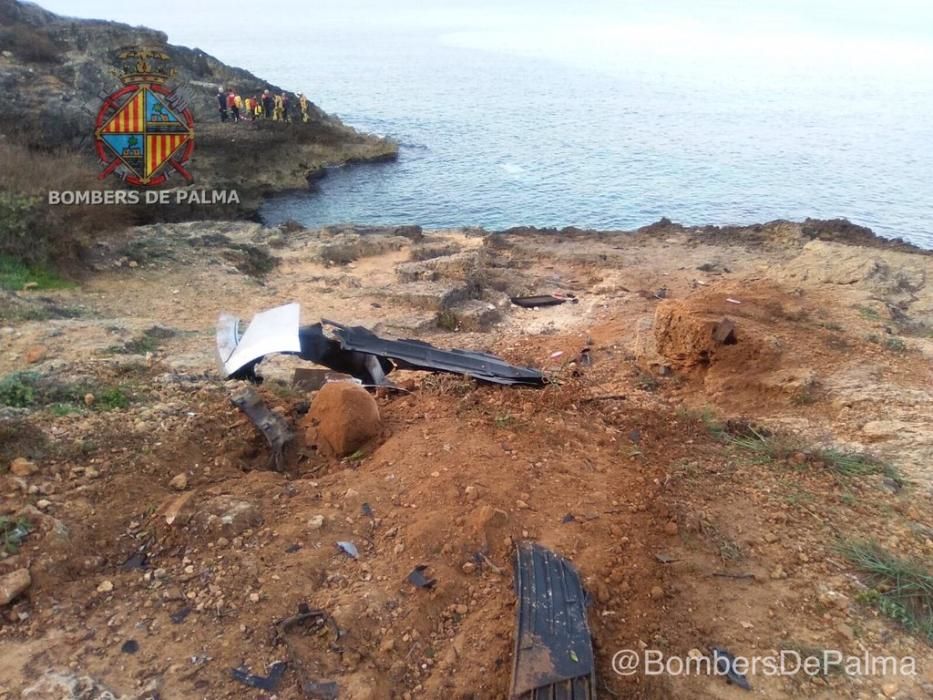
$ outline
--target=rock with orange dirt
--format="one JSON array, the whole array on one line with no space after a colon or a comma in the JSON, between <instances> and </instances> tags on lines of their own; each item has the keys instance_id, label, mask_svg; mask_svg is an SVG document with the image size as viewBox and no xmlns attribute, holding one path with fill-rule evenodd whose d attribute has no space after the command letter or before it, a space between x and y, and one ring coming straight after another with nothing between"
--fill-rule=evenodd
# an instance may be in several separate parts
<instances>
[{"instance_id":1,"label":"rock with orange dirt","mask_svg":"<svg viewBox=\"0 0 933 700\"><path fill-rule=\"evenodd\" d=\"M324 454L345 458L380 436L382 425L378 407L372 395L361 386L351 381L339 381L326 383L314 396L307 415L302 421L306 444L316 447Z\"/></svg>"},{"instance_id":2,"label":"rock with orange dirt","mask_svg":"<svg viewBox=\"0 0 933 700\"><path fill-rule=\"evenodd\" d=\"M932 256L876 239L840 222L811 222L694 229L664 222L626 234L523 229L500 235L455 229L403 235L395 228L316 231L234 223L140 227L88 254L96 270L71 289L17 292L1 325L0 395L13 404L0 408L0 462L22 458L39 466L28 476L0 473L0 516L33 526L0 561L0 575L28 568L32 585L0 610L0 676L9 695L70 697L68 687L105 689L115 697L243 697L253 691L230 677L233 667L264 675L275 661L290 661L276 697L303 700L301 682L335 683L341 698L502 697L508 695L515 617L512 565L516 542L538 540L573 562L588 590L600 696L721 698L737 692L716 676L617 675L611 661L619 649L655 649L669 657L695 656L712 644L746 657L787 649L926 658L928 642L872 604L883 593L839 545L871 539L881 550L926 566L933 551L930 494L933 446L927 298ZM272 472L265 439L235 408L213 362L214 323L221 310L245 317L289 301L301 303L306 323L326 318L450 346L487 351L547 372L551 382L541 389L488 386L458 377L397 371L403 392L356 393L380 428L347 459L332 459L300 439L286 473ZM755 693L766 698L924 696L933 680L924 672L895 679L837 673L811 677L750 676ZM514 289L522 294L573 293L580 302L533 310L504 305L483 331L440 320L441 292L473 303ZM305 435L316 398L289 384L299 359L283 355L260 364L262 401ZM326 612L334 622L298 627L284 640L274 629L303 605ZM42 345L51 357L21 372L27 349ZM429 589L414 587L407 576L419 565L437 582ZM722 319L733 321L734 343L715 340ZM860 275L820 273L837 259ZM343 243L353 260L323 259ZM405 265L473 252L418 269ZM351 542L359 556L349 558L335 543ZM120 651L127 639L138 643L135 655Z\"/></svg>"}]
</instances>

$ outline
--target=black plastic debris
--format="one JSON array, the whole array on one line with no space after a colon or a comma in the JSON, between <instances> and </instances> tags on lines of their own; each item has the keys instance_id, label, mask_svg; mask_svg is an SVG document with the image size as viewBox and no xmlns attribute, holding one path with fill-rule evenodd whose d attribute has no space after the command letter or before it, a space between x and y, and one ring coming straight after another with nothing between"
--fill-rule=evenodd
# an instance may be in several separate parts
<instances>
[{"instance_id":1,"label":"black plastic debris","mask_svg":"<svg viewBox=\"0 0 933 700\"><path fill-rule=\"evenodd\" d=\"M372 508L368 502L364 502L361 506L361 512L363 516L370 518L374 518L374 513Z\"/></svg>"},{"instance_id":2,"label":"black plastic debris","mask_svg":"<svg viewBox=\"0 0 933 700\"><path fill-rule=\"evenodd\" d=\"M416 587L426 589L432 589L436 584L436 579L429 577L425 573L429 565L419 564L411 571L407 577L407 580Z\"/></svg>"},{"instance_id":3,"label":"black plastic debris","mask_svg":"<svg viewBox=\"0 0 933 700\"><path fill-rule=\"evenodd\" d=\"M577 300L574 295L570 294L557 296L559 295L546 294L546 295L525 296L511 297L510 299L513 304L523 308L529 308L553 306L562 304L571 301L576 304Z\"/></svg>"},{"instance_id":4,"label":"black plastic debris","mask_svg":"<svg viewBox=\"0 0 933 700\"><path fill-rule=\"evenodd\" d=\"M566 513L563 517L561 521L564 524L569 523L577 521L576 520L575 516L571 513Z\"/></svg>"},{"instance_id":5,"label":"black plastic debris","mask_svg":"<svg viewBox=\"0 0 933 700\"><path fill-rule=\"evenodd\" d=\"M736 657L728 651L720 647L714 646L710 648L714 666L716 670L717 674L723 675L729 684L733 684L745 690L751 690L751 686L746 676L740 673L736 669Z\"/></svg>"},{"instance_id":6,"label":"black plastic debris","mask_svg":"<svg viewBox=\"0 0 933 700\"><path fill-rule=\"evenodd\" d=\"M547 381L542 372L531 368L511 365L495 355L458 349L444 350L418 340L393 340L381 338L365 328L359 326L351 327L326 320L322 322L333 327L342 349L370 355L382 361L388 362L391 368L442 372L466 375L485 382L509 385L543 386ZM377 384L385 383L370 372L368 377ZM382 371L387 371L381 362Z\"/></svg>"},{"instance_id":7,"label":"black plastic debris","mask_svg":"<svg viewBox=\"0 0 933 700\"><path fill-rule=\"evenodd\" d=\"M231 675L233 679L253 688L274 692L278 687L287 667L287 663L283 661L276 661L270 665L266 676L261 676L249 673L248 669L242 667L231 669Z\"/></svg>"},{"instance_id":8,"label":"black plastic debris","mask_svg":"<svg viewBox=\"0 0 933 700\"><path fill-rule=\"evenodd\" d=\"M332 616L324 610L310 607L305 603L300 603L296 614L275 622L274 635L276 643L284 643L288 650L289 662L296 671L300 680L302 691L305 697L314 700L335 700L338 696L338 686L336 682L314 678L309 671L306 664L291 641L290 634L293 629L298 627L317 631L330 630L328 650L340 653L341 649L338 644L341 634ZM320 639L320 635L315 636Z\"/></svg>"},{"instance_id":9,"label":"black plastic debris","mask_svg":"<svg viewBox=\"0 0 933 700\"><path fill-rule=\"evenodd\" d=\"M170 619L173 624L181 624L188 616L192 612L192 608L188 606L185 606L181 608L170 614Z\"/></svg>"},{"instance_id":10,"label":"black plastic debris","mask_svg":"<svg viewBox=\"0 0 933 700\"><path fill-rule=\"evenodd\" d=\"M286 464L285 449L294 437L290 430L287 421L280 415L271 411L262 400L254 388L250 386L242 386L230 395L231 402L239 408L261 432L266 439L272 451L272 462L276 471L284 471Z\"/></svg>"},{"instance_id":11,"label":"black plastic debris","mask_svg":"<svg viewBox=\"0 0 933 700\"><path fill-rule=\"evenodd\" d=\"M121 566L121 569L125 571L136 570L144 570L149 568L149 559L147 554L141 551L137 551L128 557Z\"/></svg>"},{"instance_id":12,"label":"black plastic debris","mask_svg":"<svg viewBox=\"0 0 933 700\"><path fill-rule=\"evenodd\" d=\"M294 543L285 548L285 553L294 553L300 550L302 546L298 543Z\"/></svg>"},{"instance_id":13,"label":"black plastic debris","mask_svg":"<svg viewBox=\"0 0 933 700\"><path fill-rule=\"evenodd\" d=\"M516 609L516 629L510 698L526 700L557 697L590 700L596 697L595 667L591 636L586 617L587 598L578 573L567 560L539 544L531 542L521 542L516 550L515 567L515 586L518 602Z\"/></svg>"},{"instance_id":14,"label":"black plastic debris","mask_svg":"<svg viewBox=\"0 0 933 700\"><path fill-rule=\"evenodd\" d=\"M641 435L640 430L634 429L629 432L628 436L632 443L639 444L641 440Z\"/></svg>"},{"instance_id":15,"label":"black plastic debris","mask_svg":"<svg viewBox=\"0 0 933 700\"><path fill-rule=\"evenodd\" d=\"M135 654L139 649L139 643L135 640L131 639L124 642L121 647L121 652L128 654Z\"/></svg>"}]
</instances>

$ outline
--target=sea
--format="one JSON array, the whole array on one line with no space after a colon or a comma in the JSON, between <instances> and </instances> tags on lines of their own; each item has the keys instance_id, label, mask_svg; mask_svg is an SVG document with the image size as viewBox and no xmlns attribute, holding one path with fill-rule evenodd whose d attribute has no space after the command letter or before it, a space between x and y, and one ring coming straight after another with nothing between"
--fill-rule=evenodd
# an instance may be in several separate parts
<instances>
[{"instance_id":1,"label":"sea","mask_svg":"<svg viewBox=\"0 0 933 700\"><path fill-rule=\"evenodd\" d=\"M197 3L175 16L169 0L162 16L113 17L165 28L172 42L195 46L292 90L305 92L316 104L356 128L394 138L401 146L397 162L333 168L315 189L273 197L260 210L271 225L291 218L309 226L336 224L418 224L430 228L478 226L494 231L518 225L630 230L665 217L685 225L748 224L774 220L843 217L883 234L933 249L933 11L923 3L901 0L879 3L789 0L782 4L757 1L556 3L549 0L431 4L402 0L398 6L360 0L321 3L271 2L251 4ZM113 15L113 5L99 4L104 17Z\"/></svg>"}]
</instances>

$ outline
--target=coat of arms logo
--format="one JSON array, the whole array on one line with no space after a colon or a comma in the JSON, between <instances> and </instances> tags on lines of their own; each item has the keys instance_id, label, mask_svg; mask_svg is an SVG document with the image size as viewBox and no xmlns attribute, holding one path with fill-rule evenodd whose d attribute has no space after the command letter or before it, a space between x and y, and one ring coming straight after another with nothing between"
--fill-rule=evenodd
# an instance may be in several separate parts
<instances>
[{"instance_id":1,"label":"coat of arms logo","mask_svg":"<svg viewBox=\"0 0 933 700\"><path fill-rule=\"evenodd\" d=\"M127 48L117 54L124 63L120 79L125 85L106 97L97 115L95 126L95 146L103 167L100 180L114 173L129 185L149 187L160 186L176 173L189 183L194 179L185 167L194 149L194 122L192 113L182 97L165 85L176 73L169 65L170 57L159 49Z\"/></svg>"}]
</instances>

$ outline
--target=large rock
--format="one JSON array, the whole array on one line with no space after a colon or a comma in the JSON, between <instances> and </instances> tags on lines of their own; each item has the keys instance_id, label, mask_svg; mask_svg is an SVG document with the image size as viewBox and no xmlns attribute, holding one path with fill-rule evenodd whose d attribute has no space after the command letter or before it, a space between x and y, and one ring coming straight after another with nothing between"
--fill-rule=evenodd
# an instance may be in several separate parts
<instances>
[{"instance_id":1,"label":"large rock","mask_svg":"<svg viewBox=\"0 0 933 700\"><path fill-rule=\"evenodd\" d=\"M325 385L316 395L304 420L304 424L307 443L317 446L323 453L339 457L348 456L380 435L382 426L377 404L372 396L361 386L348 382L333 382Z\"/></svg>"},{"instance_id":2,"label":"large rock","mask_svg":"<svg viewBox=\"0 0 933 700\"><path fill-rule=\"evenodd\" d=\"M210 500L196 516L197 523L214 534L232 537L240 535L249 529L258 527L263 520L259 507L253 502L226 495L220 495Z\"/></svg>"}]
</instances>

